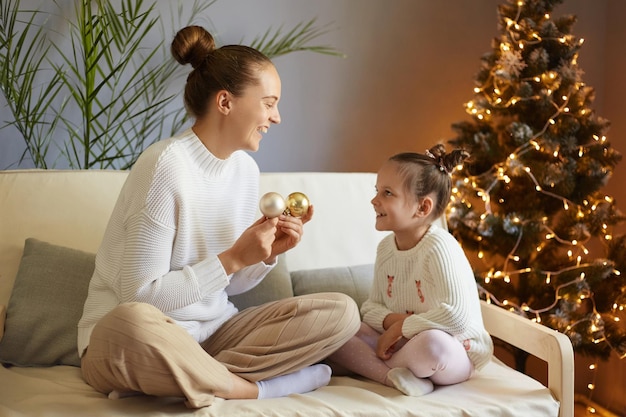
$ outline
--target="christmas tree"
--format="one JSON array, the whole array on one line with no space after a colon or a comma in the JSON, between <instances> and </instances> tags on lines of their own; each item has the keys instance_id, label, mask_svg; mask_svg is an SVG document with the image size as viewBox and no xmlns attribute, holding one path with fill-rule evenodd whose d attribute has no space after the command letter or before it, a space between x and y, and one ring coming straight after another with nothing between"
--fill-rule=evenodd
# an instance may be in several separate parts
<instances>
[{"instance_id":1,"label":"christmas tree","mask_svg":"<svg viewBox=\"0 0 626 417\"><path fill-rule=\"evenodd\" d=\"M482 298L569 335L576 352L605 359L614 351L621 357L626 357L626 278L619 271L626 273L626 237L612 234L625 220L613 198L601 192L622 156L611 147L606 135L610 122L593 113L594 90L582 81L583 72L576 62L583 42L571 33L576 16L552 17L552 9L563 0L510 0L498 7L499 37L493 40L492 50L481 58L481 66L475 78L474 97L465 105L471 120L452 124L455 135L449 144L469 150L471 160L453 174L453 194L448 214L450 230L471 257Z\"/></svg>"}]
</instances>

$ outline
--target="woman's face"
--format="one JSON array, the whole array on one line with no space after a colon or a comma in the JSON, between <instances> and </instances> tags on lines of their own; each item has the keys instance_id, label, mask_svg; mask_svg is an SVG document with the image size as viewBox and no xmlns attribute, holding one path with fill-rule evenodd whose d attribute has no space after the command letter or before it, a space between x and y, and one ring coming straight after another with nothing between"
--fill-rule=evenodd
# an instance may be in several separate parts
<instances>
[{"instance_id":1,"label":"woman's face","mask_svg":"<svg viewBox=\"0 0 626 417\"><path fill-rule=\"evenodd\" d=\"M271 124L277 124L281 122L278 106L281 94L281 81L277 71L273 65L267 65L258 72L258 83L245 88L242 95L232 98L232 108L229 116L232 136L235 142L233 144L236 149L251 151L257 151L262 137L268 130Z\"/></svg>"},{"instance_id":2,"label":"woman's face","mask_svg":"<svg viewBox=\"0 0 626 417\"><path fill-rule=\"evenodd\" d=\"M376 221L375 226L378 231L392 231L395 233L414 229L418 220L415 215L419 208L419 205L415 197L412 193L408 193L403 183L403 179L398 172L396 163L387 161L378 172L376 186L376 195L371 201L376 213Z\"/></svg>"}]
</instances>

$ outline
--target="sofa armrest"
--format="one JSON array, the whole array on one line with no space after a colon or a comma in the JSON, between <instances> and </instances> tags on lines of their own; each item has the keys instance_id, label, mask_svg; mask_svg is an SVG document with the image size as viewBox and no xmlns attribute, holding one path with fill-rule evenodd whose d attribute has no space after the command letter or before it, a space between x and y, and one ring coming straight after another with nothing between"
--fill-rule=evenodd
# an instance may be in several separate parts
<instances>
[{"instance_id":1,"label":"sofa armrest","mask_svg":"<svg viewBox=\"0 0 626 417\"><path fill-rule=\"evenodd\" d=\"M481 300L481 307L484 324L487 330L492 336L502 340L546 362L548 366L548 387L560 404L559 417L572 417L574 413L574 356L571 342L566 335L499 307Z\"/></svg>"}]
</instances>

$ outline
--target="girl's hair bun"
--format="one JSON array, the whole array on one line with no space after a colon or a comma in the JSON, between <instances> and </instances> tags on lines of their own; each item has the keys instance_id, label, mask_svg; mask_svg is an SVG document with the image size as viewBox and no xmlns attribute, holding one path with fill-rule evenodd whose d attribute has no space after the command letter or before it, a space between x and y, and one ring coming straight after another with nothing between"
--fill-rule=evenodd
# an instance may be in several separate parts
<instances>
[{"instance_id":1,"label":"girl's hair bun","mask_svg":"<svg viewBox=\"0 0 626 417\"><path fill-rule=\"evenodd\" d=\"M435 164L441 171L451 175L455 167L463 163L470 155L467 151L460 149L456 149L447 154L443 144L437 144L426 151L426 155L433 159Z\"/></svg>"}]
</instances>

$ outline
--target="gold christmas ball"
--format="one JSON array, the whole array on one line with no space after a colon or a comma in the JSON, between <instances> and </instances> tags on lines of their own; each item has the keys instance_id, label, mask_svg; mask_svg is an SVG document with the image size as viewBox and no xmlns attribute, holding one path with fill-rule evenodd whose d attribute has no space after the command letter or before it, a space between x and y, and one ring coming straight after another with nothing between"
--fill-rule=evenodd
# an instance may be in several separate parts
<instances>
[{"instance_id":1,"label":"gold christmas ball","mask_svg":"<svg viewBox=\"0 0 626 417\"><path fill-rule=\"evenodd\" d=\"M278 193L274 192L268 192L261 197L259 204L259 208L262 213L268 218L273 218L278 216L285 211L286 205L284 198Z\"/></svg>"},{"instance_id":2,"label":"gold christmas ball","mask_svg":"<svg viewBox=\"0 0 626 417\"><path fill-rule=\"evenodd\" d=\"M301 217L305 215L308 211L310 204L308 197L304 194L300 192L295 192L290 194L289 194L286 200L286 207L288 214L294 217Z\"/></svg>"}]
</instances>

